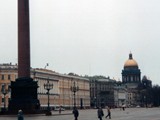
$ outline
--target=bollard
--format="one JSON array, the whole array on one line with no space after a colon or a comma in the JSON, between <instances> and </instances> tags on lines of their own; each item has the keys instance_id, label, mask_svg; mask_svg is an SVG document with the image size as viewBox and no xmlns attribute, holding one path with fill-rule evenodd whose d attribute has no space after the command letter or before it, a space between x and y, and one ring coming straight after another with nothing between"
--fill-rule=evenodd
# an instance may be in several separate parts
<instances>
[{"instance_id":1,"label":"bollard","mask_svg":"<svg viewBox=\"0 0 160 120\"><path fill-rule=\"evenodd\" d=\"M20 109L18 112L18 120L24 120L23 113L22 109L21 111Z\"/></svg>"}]
</instances>

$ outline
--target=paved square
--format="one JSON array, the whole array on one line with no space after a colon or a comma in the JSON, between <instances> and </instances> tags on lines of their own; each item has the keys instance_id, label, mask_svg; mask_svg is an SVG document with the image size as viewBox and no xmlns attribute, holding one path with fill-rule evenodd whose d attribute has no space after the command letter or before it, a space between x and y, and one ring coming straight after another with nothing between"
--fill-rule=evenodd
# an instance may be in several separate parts
<instances>
[{"instance_id":1,"label":"paved square","mask_svg":"<svg viewBox=\"0 0 160 120\"><path fill-rule=\"evenodd\" d=\"M123 111L119 109L111 109L111 114L112 120L160 120L160 108L128 108L124 111ZM24 120L74 120L74 118L72 114L71 115L72 111L70 110L65 110L67 111L62 111L62 113L60 116L57 111L53 111L53 115L52 116L38 115L24 115ZM97 115L97 109L91 109L87 110L79 110L79 113L80 115L78 120L98 120ZM1 120L17 120L17 116L2 116L1 114L0 119ZM103 108L105 116L107 114L107 110ZM103 118L103 120L106 120L106 118Z\"/></svg>"}]
</instances>

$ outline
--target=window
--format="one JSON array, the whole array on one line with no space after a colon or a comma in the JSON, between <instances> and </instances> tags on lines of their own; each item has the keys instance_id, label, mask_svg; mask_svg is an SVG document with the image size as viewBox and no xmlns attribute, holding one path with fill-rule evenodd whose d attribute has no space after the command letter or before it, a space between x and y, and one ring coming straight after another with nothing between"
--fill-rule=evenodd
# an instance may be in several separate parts
<instances>
[{"instance_id":1,"label":"window","mask_svg":"<svg viewBox=\"0 0 160 120\"><path fill-rule=\"evenodd\" d=\"M4 102L4 98L2 98L2 104Z\"/></svg>"},{"instance_id":2,"label":"window","mask_svg":"<svg viewBox=\"0 0 160 120\"><path fill-rule=\"evenodd\" d=\"M5 89L5 84L2 84L1 87L1 91Z\"/></svg>"},{"instance_id":3,"label":"window","mask_svg":"<svg viewBox=\"0 0 160 120\"><path fill-rule=\"evenodd\" d=\"M8 75L8 80L11 80L11 75Z\"/></svg>"},{"instance_id":4,"label":"window","mask_svg":"<svg viewBox=\"0 0 160 120\"><path fill-rule=\"evenodd\" d=\"M4 75L2 75L2 80L4 80Z\"/></svg>"},{"instance_id":5,"label":"window","mask_svg":"<svg viewBox=\"0 0 160 120\"><path fill-rule=\"evenodd\" d=\"M11 86L9 83L8 88L8 92L12 91L11 90L10 86Z\"/></svg>"}]
</instances>

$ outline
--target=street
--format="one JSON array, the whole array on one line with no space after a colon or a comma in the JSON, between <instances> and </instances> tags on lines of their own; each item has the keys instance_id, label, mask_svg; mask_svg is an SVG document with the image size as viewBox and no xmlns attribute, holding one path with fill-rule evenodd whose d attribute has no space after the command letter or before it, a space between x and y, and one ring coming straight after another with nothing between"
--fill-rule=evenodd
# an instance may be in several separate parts
<instances>
[{"instance_id":1,"label":"street","mask_svg":"<svg viewBox=\"0 0 160 120\"><path fill-rule=\"evenodd\" d=\"M112 120L160 120L160 108L126 108L125 111L123 111L118 108L116 109L111 109L111 114ZM46 116L41 114L39 115L24 115L24 120L74 120L73 114L72 113L71 115L72 111L66 110L67 111L62 111L62 113L63 114L59 115L58 111L52 111L52 116ZM78 120L98 120L97 115L97 109L89 109L87 110L79 110L79 116ZM14 115L10 116L5 115L1 115L0 118L0 120L17 120L17 116ZM106 108L105 110L104 108L103 110L106 117L107 112ZM107 119L104 117L103 117L103 120Z\"/></svg>"}]
</instances>

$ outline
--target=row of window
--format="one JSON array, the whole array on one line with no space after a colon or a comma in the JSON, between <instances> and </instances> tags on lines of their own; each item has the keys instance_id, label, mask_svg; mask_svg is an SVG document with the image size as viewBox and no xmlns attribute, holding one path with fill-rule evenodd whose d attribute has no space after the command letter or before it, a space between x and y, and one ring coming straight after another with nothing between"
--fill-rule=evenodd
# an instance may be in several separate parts
<instances>
[{"instance_id":1,"label":"row of window","mask_svg":"<svg viewBox=\"0 0 160 120\"><path fill-rule=\"evenodd\" d=\"M1 80L5 80L5 75L1 75ZM11 79L11 75L8 75L7 78L9 81Z\"/></svg>"},{"instance_id":2,"label":"row of window","mask_svg":"<svg viewBox=\"0 0 160 120\"><path fill-rule=\"evenodd\" d=\"M1 100L3 104L5 101L8 101L11 99L9 97L8 100L5 99L7 98L2 98Z\"/></svg>"},{"instance_id":3,"label":"row of window","mask_svg":"<svg viewBox=\"0 0 160 120\"><path fill-rule=\"evenodd\" d=\"M130 76L126 77L123 77L124 82L128 82L130 81L133 82L131 81L138 82L140 80L138 76L137 77L135 76L136 77Z\"/></svg>"},{"instance_id":4,"label":"row of window","mask_svg":"<svg viewBox=\"0 0 160 120\"><path fill-rule=\"evenodd\" d=\"M10 86L9 88L10 84L1 84L1 92L7 92L7 93L11 91L11 90Z\"/></svg>"},{"instance_id":5,"label":"row of window","mask_svg":"<svg viewBox=\"0 0 160 120\"><path fill-rule=\"evenodd\" d=\"M1 76L0 74L0 79L3 80L11 80L11 75L6 75L2 74ZM14 79L17 77L16 74Z\"/></svg>"}]
</instances>

